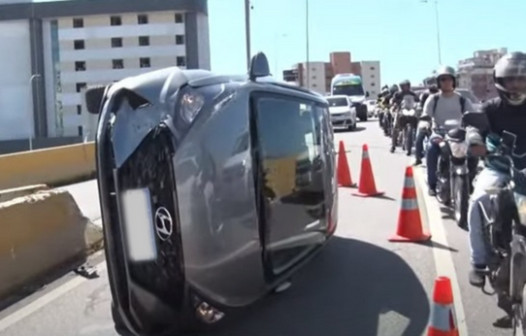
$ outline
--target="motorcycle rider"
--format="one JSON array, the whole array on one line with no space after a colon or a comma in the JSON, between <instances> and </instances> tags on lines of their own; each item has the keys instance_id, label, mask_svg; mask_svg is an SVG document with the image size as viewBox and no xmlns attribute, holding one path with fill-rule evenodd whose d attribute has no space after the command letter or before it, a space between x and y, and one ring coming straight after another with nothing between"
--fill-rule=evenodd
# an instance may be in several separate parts
<instances>
[{"instance_id":1,"label":"motorcycle rider","mask_svg":"<svg viewBox=\"0 0 526 336\"><path fill-rule=\"evenodd\" d=\"M440 92L436 94L431 95L427 100L424 107L424 114L430 117L433 122L433 128L445 126L445 122L452 119L460 121L464 112L474 110L470 101L463 98L460 94L455 91L456 83L456 74L454 68L447 66L443 66L436 72L437 85ZM432 140L442 136L432 133L429 139L429 147L426 154L428 186L428 192L430 196L436 196L437 176L437 169L440 152L439 144Z\"/></svg>"},{"instance_id":2,"label":"motorcycle rider","mask_svg":"<svg viewBox=\"0 0 526 336\"><path fill-rule=\"evenodd\" d=\"M381 93L379 95L377 104L380 108L379 117L379 124L382 128L383 124L383 118L386 112L385 110L384 112L384 108L388 107L388 103L391 97L390 96L390 91L388 86L384 86Z\"/></svg>"},{"instance_id":3,"label":"motorcycle rider","mask_svg":"<svg viewBox=\"0 0 526 336\"><path fill-rule=\"evenodd\" d=\"M400 87L400 91L396 92L391 100L391 105L393 108L394 116L392 138L392 143L390 151L392 153L395 151L398 140L400 129L404 126L402 120L399 116L398 110L400 111L402 103L405 97L410 95L414 100L417 104L419 101L419 97L411 89L411 84L409 80L404 80L399 85Z\"/></svg>"},{"instance_id":4,"label":"motorcycle rider","mask_svg":"<svg viewBox=\"0 0 526 336\"><path fill-rule=\"evenodd\" d=\"M414 165L417 166L422 164L423 144L426 134L425 130L418 129L415 142L415 160ZM421 94L420 99L420 103L423 109L425 103L429 97L439 92L438 88L435 84L431 84L425 92ZM430 119L426 116L423 116L423 119Z\"/></svg>"},{"instance_id":5,"label":"motorcycle rider","mask_svg":"<svg viewBox=\"0 0 526 336\"><path fill-rule=\"evenodd\" d=\"M470 151L473 155L482 156L495 150L498 145L500 137L504 131L513 133L516 137L513 159L516 168L521 170L526 168L526 119L526 53L516 52L503 56L496 64L494 68L494 82L499 94L497 98L488 101L483 105L482 112L486 114L489 124L489 130L481 130L471 127L467 128L467 140L470 147ZM498 186L506 182L509 177L508 162L498 157L488 157L485 161L484 168L478 176L475 182L474 190L471 197L468 213L469 239L472 268L469 273L469 282L474 286L484 286L484 271L488 263L483 228L483 221L478 204L488 204L489 198L485 191L489 188Z\"/></svg>"}]
</instances>

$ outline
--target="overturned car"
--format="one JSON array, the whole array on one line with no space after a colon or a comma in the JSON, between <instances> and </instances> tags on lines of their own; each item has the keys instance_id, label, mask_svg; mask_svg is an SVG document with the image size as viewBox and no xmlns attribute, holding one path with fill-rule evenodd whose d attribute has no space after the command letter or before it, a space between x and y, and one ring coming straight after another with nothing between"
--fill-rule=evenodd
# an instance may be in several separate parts
<instances>
[{"instance_id":1,"label":"overturned car","mask_svg":"<svg viewBox=\"0 0 526 336\"><path fill-rule=\"evenodd\" d=\"M277 82L270 77L268 61L261 52L253 58L248 77L222 76L206 71L169 68L125 79L105 87L89 88L85 97L88 110L99 115L96 143L97 175L105 237L105 249L113 301L112 312L117 332L122 335L162 335L214 326L237 309L253 303L270 292L286 288L294 272L319 251L333 234L337 223L337 190L334 143L327 102L319 95L304 89Z\"/></svg>"}]
</instances>

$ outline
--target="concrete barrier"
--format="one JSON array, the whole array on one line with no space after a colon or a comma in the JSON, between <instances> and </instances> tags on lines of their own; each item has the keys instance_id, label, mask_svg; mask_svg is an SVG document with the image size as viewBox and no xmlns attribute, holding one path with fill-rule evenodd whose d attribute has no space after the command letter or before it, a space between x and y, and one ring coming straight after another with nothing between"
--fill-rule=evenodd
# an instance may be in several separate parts
<instances>
[{"instance_id":1,"label":"concrete barrier","mask_svg":"<svg viewBox=\"0 0 526 336\"><path fill-rule=\"evenodd\" d=\"M6 202L16 198L26 196L35 193L35 192L49 189L48 185L42 184L37 185L23 186L23 187L0 190L0 203Z\"/></svg>"},{"instance_id":2,"label":"concrete barrier","mask_svg":"<svg viewBox=\"0 0 526 336\"><path fill-rule=\"evenodd\" d=\"M4 297L44 275L71 261L86 257L90 252L101 247L103 239L102 230L89 221L82 213L71 195L65 190L56 189L37 192L27 196L16 198L0 204L0 297Z\"/></svg>"},{"instance_id":3,"label":"concrete barrier","mask_svg":"<svg viewBox=\"0 0 526 336\"><path fill-rule=\"evenodd\" d=\"M0 189L5 189L18 187L27 185L44 184L52 186L78 181L93 176L95 169L95 147L93 142L25 152L5 155L0 155Z\"/></svg>"}]
</instances>

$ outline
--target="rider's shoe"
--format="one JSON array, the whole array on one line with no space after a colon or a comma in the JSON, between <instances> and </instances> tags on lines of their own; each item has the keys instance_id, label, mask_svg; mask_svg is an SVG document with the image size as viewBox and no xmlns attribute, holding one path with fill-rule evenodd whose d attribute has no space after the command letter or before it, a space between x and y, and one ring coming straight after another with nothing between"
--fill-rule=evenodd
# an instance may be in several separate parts
<instances>
[{"instance_id":1,"label":"rider's shoe","mask_svg":"<svg viewBox=\"0 0 526 336\"><path fill-rule=\"evenodd\" d=\"M479 287L483 287L485 283L485 278L484 271L487 267L484 265L474 265L472 269L470 270L469 275L469 281L472 286Z\"/></svg>"},{"instance_id":2,"label":"rider's shoe","mask_svg":"<svg viewBox=\"0 0 526 336\"><path fill-rule=\"evenodd\" d=\"M390 151L392 153L396 152L395 151L395 146L391 146Z\"/></svg>"},{"instance_id":3,"label":"rider's shoe","mask_svg":"<svg viewBox=\"0 0 526 336\"><path fill-rule=\"evenodd\" d=\"M433 197L436 196L437 192L436 194L436 187L432 187L430 186L428 190L428 195Z\"/></svg>"},{"instance_id":4,"label":"rider's shoe","mask_svg":"<svg viewBox=\"0 0 526 336\"><path fill-rule=\"evenodd\" d=\"M513 326L513 319L511 316L507 315L497 319L494 323L493 321L493 326L497 328L507 329L511 329Z\"/></svg>"},{"instance_id":5,"label":"rider's shoe","mask_svg":"<svg viewBox=\"0 0 526 336\"><path fill-rule=\"evenodd\" d=\"M422 164L422 160L420 159L415 159L415 162L414 160L413 166L420 166Z\"/></svg>"}]
</instances>

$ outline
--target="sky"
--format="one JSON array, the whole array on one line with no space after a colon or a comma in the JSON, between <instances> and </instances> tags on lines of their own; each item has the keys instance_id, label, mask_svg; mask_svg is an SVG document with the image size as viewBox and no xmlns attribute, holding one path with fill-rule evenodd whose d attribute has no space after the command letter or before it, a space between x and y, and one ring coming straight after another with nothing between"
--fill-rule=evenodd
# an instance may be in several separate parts
<instances>
[{"instance_id":1,"label":"sky","mask_svg":"<svg viewBox=\"0 0 526 336\"><path fill-rule=\"evenodd\" d=\"M349 51L353 61L377 60L381 62L382 85L408 79L418 84L439 65L434 0L424 3L419 0L309 0L309 61L329 61L329 52L334 51ZM457 60L472 57L473 51L506 47L511 51L526 50L522 33L526 27L523 22L526 9L526 0L438 0L439 23L441 44L442 64L456 66ZM307 57L306 38L306 0L252 0L251 22L252 54L262 50L267 56L274 72L278 68L278 73L296 63L305 61ZM246 73L246 57L244 0L208 0L209 12L212 70L216 72Z\"/></svg>"}]
</instances>

